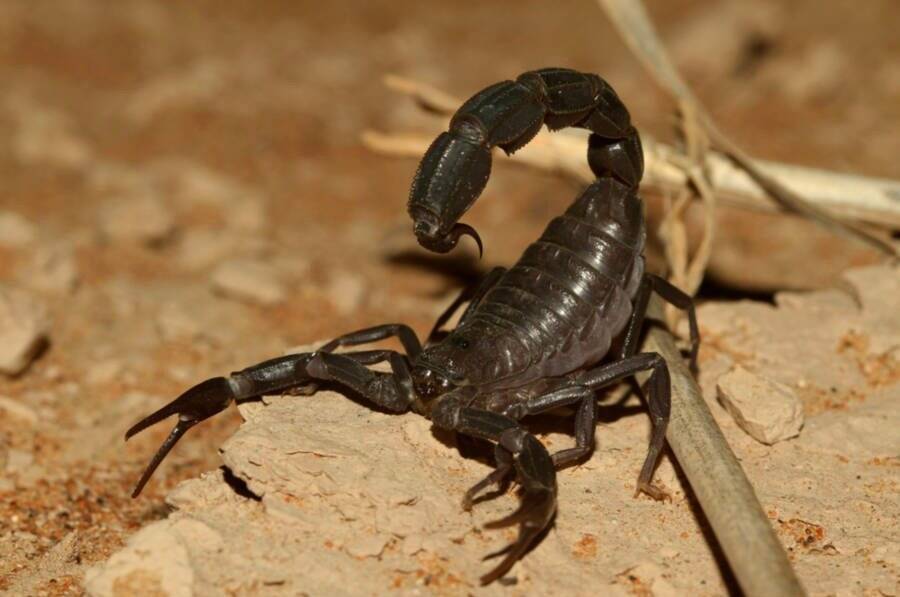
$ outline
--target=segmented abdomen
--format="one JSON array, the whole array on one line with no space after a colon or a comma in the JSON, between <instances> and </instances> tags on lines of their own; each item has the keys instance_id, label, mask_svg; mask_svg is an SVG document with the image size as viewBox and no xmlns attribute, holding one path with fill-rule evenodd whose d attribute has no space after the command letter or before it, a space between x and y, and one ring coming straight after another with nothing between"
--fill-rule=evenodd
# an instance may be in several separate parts
<instances>
[{"instance_id":1,"label":"segmented abdomen","mask_svg":"<svg viewBox=\"0 0 900 597\"><path fill-rule=\"evenodd\" d=\"M609 177L591 184L563 215L552 220L538 241L530 245L522 257L485 296L466 326L490 328L502 327L507 334L515 334L527 348L529 362L508 363L510 373L518 370L522 375L517 381L524 383L540 377L561 375L597 362L608 352L611 342L623 329L632 311L632 299L645 269L642 254L645 237L641 202L633 189Z\"/></svg>"}]
</instances>

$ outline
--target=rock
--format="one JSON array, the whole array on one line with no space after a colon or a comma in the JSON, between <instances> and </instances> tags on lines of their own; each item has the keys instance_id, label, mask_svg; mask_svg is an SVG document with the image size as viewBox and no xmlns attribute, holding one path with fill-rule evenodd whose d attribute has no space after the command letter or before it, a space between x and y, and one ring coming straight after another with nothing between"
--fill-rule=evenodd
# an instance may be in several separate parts
<instances>
[{"instance_id":1,"label":"rock","mask_svg":"<svg viewBox=\"0 0 900 597\"><path fill-rule=\"evenodd\" d=\"M36 303L30 294L20 290L8 288L0 288L0 372L10 375L16 375L24 371L32 361L48 339L48 324L46 311L43 306Z\"/></svg>"},{"instance_id":2,"label":"rock","mask_svg":"<svg viewBox=\"0 0 900 597\"><path fill-rule=\"evenodd\" d=\"M214 272L212 276L213 289L224 296L263 305L270 305L285 301L286 293L277 271L269 265L258 261L242 259L235 259L221 264Z\"/></svg>"},{"instance_id":3,"label":"rock","mask_svg":"<svg viewBox=\"0 0 900 597\"><path fill-rule=\"evenodd\" d=\"M79 282L80 274L73 253L69 248L62 246L42 246L34 250L28 263L17 271L17 278L23 286L42 292L52 292L65 293L73 291Z\"/></svg>"},{"instance_id":4,"label":"rock","mask_svg":"<svg viewBox=\"0 0 900 597\"><path fill-rule=\"evenodd\" d=\"M267 225L267 218L265 206L260 199L251 196L247 197L242 196L239 198L235 198L225 210L225 214L226 222L229 228L237 232L248 233L255 233L263 231Z\"/></svg>"},{"instance_id":5,"label":"rock","mask_svg":"<svg viewBox=\"0 0 900 597\"><path fill-rule=\"evenodd\" d=\"M162 305L155 320L156 327L162 339L169 341L180 339L193 339L203 331L197 317L192 314L183 306L174 302L167 302Z\"/></svg>"},{"instance_id":6,"label":"rock","mask_svg":"<svg viewBox=\"0 0 900 597\"><path fill-rule=\"evenodd\" d=\"M32 452L15 449L10 449L7 453L5 469L7 473L19 473L26 470L34 464L34 456Z\"/></svg>"},{"instance_id":7,"label":"rock","mask_svg":"<svg viewBox=\"0 0 900 597\"><path fill-rule=\"evenodd\" d=\"M130 539L127 547L112 557L103 568L89 569L85 575L85 587L88 593L97 597L144 594L165 595L169 597L188 597L194 594L191 588L194 580L194 572L182 539L172 528L173 524L167 520L142 529Z\"/></svg>"},{"instance_id":8,"label":"rock","mask_svg":"<svg viewBox=\"0 0 900 597\"><path fill-rule=\"evenodd\" d=\"M124 196L103 206L99 214L100 228L105 237L117 242L132 242L149 246L159 245L168 239L175 230L175 223L172 215L165 205L154 196Z\"/></svg>"},{"instance_id":9,"label":"rock","mask_svg":"<svg viewBox=\"0 0 900 597\"><path fill-rule=\"evenodd\" d=\"M787 386L754 374L737 365L731 372L720 378L717 385L719 399L741 428L756 440L769 445L797 436L804 422L802 406L796 394Z\"/></svg>"},{"instance_id":10,"label":"rock","mask_svg":"<svg viewBox=\"0 0 900 597\"><path fill-rule=\"evenodd\" d=\"M39 419L37 412L28 406L20 402L4 396L0 396L0 410L7 414L32 425L36 424Z\"/></svg>"},{"instance_id":11,"label":"rock","mask_svg":"<svg viewBox=\"0 0 900 597\"><path fill-rule=\"evenodd\" d=\"M36 232L34 226L26 219L22 216L14 212L6 211L0 212L0 245L19 248L30 244L36 239Z\"/></svg>"},{"instance_id":12,"label":"rock","mask_svg":"<svg viewBox=\"0 0 900 597\"><path fill-rule=\"evenodd\" d=\"M209 267L219 262L224 258L230 256L235 250L235 242L221 231L201 229L192 229L187 231L179 241L178 246L178 260L186 269L197 270Z\"/></svg>"},{"instance_id":13,"label":"rock","mask_svg":"<svg viewBox=\"0 0 900 597\"><path fill-rule=\"evenodd\" d=\"M349 315L359 309L367 294L367 289L365 281L360 275L344 271L338 272L330 278L327 287L327 296L340 315Z\"/></svg>"},{"instance_id":14,"label":"rock","mask_svg":"<svg viewBox=\"0 0 900 597\"><path fill-rule=\"evenodd\" d=\"M787 21L784 8L776 3L766 0L750 4L739 2L720 2L704 6L694 11L687 11L667 39L672 55L692 80L707 80L735 75L753 66L754 56L747 50L754 45L771 43L785 28Z\"/></svg>"},{"instance_id":15,"label":"rock","mask_svg":"<svg viewBox=\"0 0 900 597\"><path fill-rule=\"evenodd\" d=\"M182 266L191 271L203 270L219 263L225 259L240 257L246 259L253 259L271 253L271 248L269 239L236 232L224 231L220 229L197 228L188 230L180 237L177 249L178 259Z\"/></svg>"},{"instance_id":16,"label":"rock","mask_svg":"<svg viewBox=\"0 0 900 597\"><path fill-rule=\"evenodd\" d=\"M28 164L46 165L64 168L82 169L93 157L93 149L76 131L71 117L67 114L45 105L35 97L12 94L6 103L18 128L9 140L14 155L21 161Z\"/></svg>"},{"instance_id":17,"label":"rock","mask_svg":"<svg viewBox=\"0 0 900 597\"><path fill-rule=\"evenodd\" d=\"M125 368L122 361L115 359L107 359L91 364L85 373L84 380L90 385L100 385L107 384L121 376Z\"/></svg>"}]
</instances>

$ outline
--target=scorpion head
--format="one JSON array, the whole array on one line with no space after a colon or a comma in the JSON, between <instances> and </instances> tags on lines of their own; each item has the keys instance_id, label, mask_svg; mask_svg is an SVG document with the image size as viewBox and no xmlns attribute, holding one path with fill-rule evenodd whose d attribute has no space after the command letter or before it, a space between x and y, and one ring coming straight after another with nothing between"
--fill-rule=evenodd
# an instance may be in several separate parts
<instances>
[{"instance_id":1,"label":"scorpion head","mask_svg":"<svg viewBox=\"0 0 900 597\"><path fill-rule=\"evenodd\" d=\"M448 392L453 388L453 385L445 375L427 365L422 364L414 368L412 372L413 382L417 396L422 400L427 402Z\"/></svg>"},{"instance_id":2,"label":"scorpion head","mask_svg":"<svg viewBox=\"0 0 900 597\"><path fill-rule=\"evenodd\" d=\"M445 254L456 246L461 236L468 235L476 240L481 254L483 245L475 230L470 226L458 222L464 213L469 209L485 187L491 169L491 154L486 145L477 138L477 131L462 127L454 133L442 133L434 142L425 154L413 181L409 199L408 210L414 221L414 231L420 244L429 250Z\"/></svg>"},{"instance_id":3,"label":"scorpion head","mask_svg":"<svg viewBox=\"0 0 900 597\"><path fill-rule=\"evenodd\" d=\"M429 402L452 391L469 385L461 363L458 359L458 355L449 350L446 342L440 342L426 348L416 359L411 372L414 388L417 395L423 402Z\"/></svg>"}]
</instances>

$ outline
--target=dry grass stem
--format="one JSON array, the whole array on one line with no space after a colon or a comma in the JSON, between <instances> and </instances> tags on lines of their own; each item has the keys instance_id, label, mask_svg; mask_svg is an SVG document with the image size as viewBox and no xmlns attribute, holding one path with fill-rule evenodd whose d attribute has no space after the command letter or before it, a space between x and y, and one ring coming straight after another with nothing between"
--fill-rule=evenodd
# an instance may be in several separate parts
<instances>
[{"instance_id":1,"label":"dry grass stem","mask_svg":"<svg viewBox=\"0 0 900 597\"><path fill-rule=\"evenodd\" d=\"M776 597L791 597L805 595L780 542L761 507L751 484L713 417L671 334L661 327L650 327L642 350L659 353L668 363L671 375L672 399L671 417L666 437L667 441L686 476L721 547L724 552L745 595L761 595ZM661 302L655 296L651 303L651 312L661 313ZM638 380L643 384L648 376L641 375Z\"/></svg>"},{"instance_id":2,"label":"dry grass stem","mask_svg":"<svg viewBox=\"0 0 900 597\"><path fill-rule=\"evenodd\" d=\"M710 413L694 378L687 369L671 335L667 331L656 328L650 330L643 349L659 353L667 360L672 376L672 416L666 438L684 471L742 589L749 595L796 596L805 593L744 472ZM666 218L678 234L672 234L666 250L674 278L682 277L683 285L699 283L709 258L715 202L709 183L709 171L703 168L710 139L722 148L723 135L714 129L711 120L674 68L640 0L598 0L630 47L661 86L674 96L680 108L685 150L683 159L675 159L687 176L692 193L703 198L705 217L704 241L694 260L686 267L686 234L679 215L687 200L681 200ZM757 182L782 204L797 210L807 204L798 197L781 195L781 189L768 186L749 170ZM876 245L880 242L864 233L860 236L855 228L827 217L822 222Z\"/></svg>"},{"instance_id":3,"label":"dry grass stem","mask_svg":"<svg viewBox=\"0 0 900 597\"><path fill-rule=\"evenodd\" d=\"M728 137L718 129L710 116L695 97L672 64L640 0L598 0L627 44L656 82L678 102L684 115L686 105L695 116L714 146L742 170L773 200L786 209L800 214L832 230L856 239L894 258L898 256L897 250L888 242L870 234L860 226L837 217L791 189L760 167Z\"/></svg>"}]
</instances>

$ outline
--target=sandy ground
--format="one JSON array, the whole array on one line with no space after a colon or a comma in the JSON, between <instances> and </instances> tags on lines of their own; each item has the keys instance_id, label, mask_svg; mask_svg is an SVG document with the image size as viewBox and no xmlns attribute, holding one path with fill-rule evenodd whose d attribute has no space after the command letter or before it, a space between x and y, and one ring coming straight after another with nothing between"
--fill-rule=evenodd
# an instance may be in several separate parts
<instances>
[{"instance_id":1,"label":"sandy ground","mask_svg":"<svg viewBox=\"0 0 900 597\"><path fill-rule=\"evenodd\" d=\"M230 542L243 540L214 519L228 508L266 510L266 501L236 495L216 471L170 494L179 511L170 518L165 496L179 483L227 463L255 495L269 491L246 464L246 451L216 452L242 421L233 410L193 431L164 464L139 501L127 497L143 466L168 429L156 429L124 445L125 428L195 382L345 331L401 318L423 334L457 289L493 265L508 264L576 192L571 183L510 168L497 168L484 199L467 219L482 232L488 251L480 263L471 252L435 259L416 248L403 207L415 162L372 156L357 139L363 128L416 128L418 111L381 87L386 71L418 77L460 95L537 66L557 64L603 73L627 101L641 129L665 138L672 112L590 2L567 2L552 10L540 2L439 5L405 2L324 5L304 2L192 3L9 0L0 4L0 264L4 371L0 387L0 588L12 594L81 594L89 569L101 594L104 563L142 528L202 524ZM796 345L765 345L774 307L765 303L712 303L704 311L704 387L808 587L815 594L897 594L897 362L889 301L859 309L831 293L778 305L796 312L776 323ZM650 7L679 65L724 128L760 157L899 179L900 74L895 2L793 2L650 2ZM609 438L589 463L562 475L558 526L521 566L518 593L562 581L539 563L564 559L599 583L635 594L722 594L729 582L685 493L666 506L629 498L636 464L643 449L647 418L638 410L610 422ZM452 529L421 536L421 550L389 521L356 551L345 538L373 530L333 519L333 545L307 543L307 561L353 575L355 592L407 591L465 593L481 570L477 557L502 540L473 530L512 504L512 497L471 516L459 513L456 495L485 469L434 439L422 421L374 416L354 404L323 408L327 395L291 415L300 423L343 412L384 427L377 436L409 452L407 483L441 482L421 490ZM834 278L834 269L873 261L864 251L790 220L792 243L757 233L775 223L743 215L722 234L718 253L733 260L712 270L720 285L704 289L706 298L737 297L734 271L759 280L799 280L801 287ZM739 364L790 387L800 398L807 421L798 438L766 448L737 429L715 399L716 379ZM301 591L303 583L280 568L233 585L210 570L194 580L197 592ZM204 553L186 538L171 567L231 558L228 544ZM310 467L302 463L295 480L269 493L295 496ZM586 523L575 501L606 514ZM664 464L660 473L673 488L680 484L674 468ZM367 497L373 504L392 503L375 485ZM315 513L324 492L303 494ZM571 441L561 430L543 435L556 444ZM804 360L810 345L829 353ZM358 465L339 469L351 483ZM136 591L123 581L118 594Z\"/></svg>"}]
</instances>

